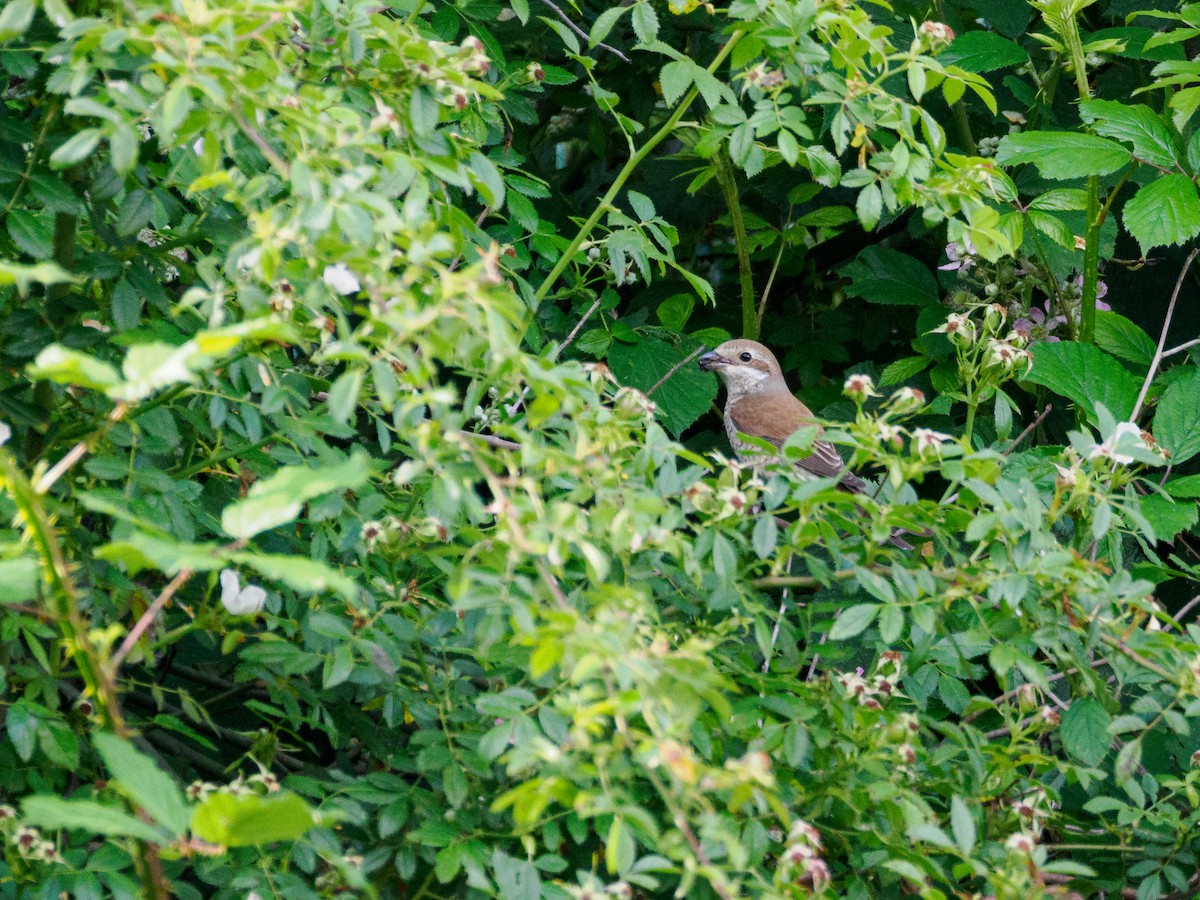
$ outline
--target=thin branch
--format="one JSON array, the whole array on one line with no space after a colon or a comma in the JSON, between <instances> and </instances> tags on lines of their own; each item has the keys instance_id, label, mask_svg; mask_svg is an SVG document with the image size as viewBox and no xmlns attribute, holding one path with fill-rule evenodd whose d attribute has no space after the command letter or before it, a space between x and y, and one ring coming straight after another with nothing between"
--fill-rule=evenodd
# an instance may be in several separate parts
<instances>
[{"instance_id":1,"label":"thin branch","mask_svg":"<svg viewBox=\"0 0 1200 900\"><path fill-rule=\"evenodd\" d=\"M535 560L535 566L554 599L563 610L571 610L572 608L565 594L550 569L544 558L538 556Z\"/></svg>"},{"instance_id":2,"label":"thin branch","mask_svg":"<svg viewBox=\"0 0 1200 900\"><path fill-rule=\"evenodd\" d=\"M563 10L550 0L542 0L542 2L554 12L571 30L585 41L591 43L588 34L572 21ZM605 43L601 42L595 45L606 50L615 55L627 64L633 61L621 51Z\"/></svg>"},{"instance_id":3,"label":"thin branch","mask_svg":"<svg viewBox=\"0 0 1200 900\"><path fill-rule=\"evenodd\" d=\"M73 446L62 459L42 475L33 487L37 494L44 494L88 452L93 443L97 442L108 430L111 426L122 419L129 408L126 403L122 402L117 404L109 414L106 423L93 434Z\"/></svg>"},{"instance_id":4,"label":"thin branch","mask_svg":"<svg viewBox=\"0 0 1200 900\"><path fill-rule=\"evenodd\" d=\"M1181 625L1184 616L1198 605L1200 605L1200 595L1197 595L1185 604L1172 618Z\"/></svg>"},{"instance_id":5,"label":"thin branch","mask_svg":"<svg viewBox=\"0 0 1200 900\"><path fill-rule=\"evenodd\" d=\"M267 161L281 175L286 178L290 176L290 166L252 125L246 120L236 108L231 108L229 112L232 119L239 129L259 150Z\"/></svg>"},{"instance_id":6,"label":"thin branch","mask_svg":"<svg viewBox=\"0 0 1200 900\"><path fill-rule=\"evenodd\" d=\"M521 444L489 434L478 433L462 430L459 434L471 438L501 449L515 450L521 450Z\"/></svg>"},{"instance_id":7,"label":"thin branch","mask_svg":"<svg viewBox=\"0 0 1200 900\"><path fill-rule=\"evenodd\" d=\"M645 392L645 396L649 397L664 383L681 368L706 348L702 346L697 348L690 354L674 366L655 383L650 389Z\"/></svg>"},{"instance_id":8,"label":"thin branch","mask_svg":"<svg viewBox=\"0 0 1200 900\"><path fill-rule=\"evenodd\" d=\"M556 349L552 357L556 357L571 344L579 333L583 326L599 307L603 298L601 294L579 320L565 339Z\"/></svg>"},{"instance_id":9,"label":"thin branch","mask_svg":"<svg viewBox=\"0 0 1200 900\"><path fill-rule=\"evenodd\" d=\"M780 245L759 301L757 316L757 331L761 334L763 321L768 300L786 243L786 230L791 221L787 222L780 234Z\"/></svg>"},{"instance_id":10,"label":"thin branch","mask_svg":"<svg viewBox=\"0 0 1200 900\"><path fill-rule=\"evenodd\" d=\"M1052 404L1047 404L1040 414L1014 439L1008 448L1004 451L1003 455L1007 456L1012 453L1021 442L1042 422L1053 409Z\"/></svg>"},{"instance_id":11,"label":"thin branch","mask_svg":"<svg viewBox=\"0 0 1200 900\"><path fill-rule=\"evenodd\" d=\"M145 611L131 630L111 659L111 673L115 676L124 660L143 635L153 620L175 594L194 574L192 569L185 568L179 572Z\"/></svg>"},{"instance_id":12,"label":"thin branch","mask_svg":"<svg viewBox=\"0 0 1200 900\"><path fill-rule=\"evenodd\" d=\"M1200 337L1186 342L1168 350L1162 354L1163 358L1166 358L1189 349L1194 346L1200 344Z\"/></svg>"},{"instance_id":13,"label":"thin branch","mask_svg":"<svg viewBox=\"0 0 1200 900\"><path fill-rule=\"evenodd\" d=\"M1132 422L1136 421L1151 384L1165 355L1164 351L1176 304L1186 276L1193 262L1200 253L1200 246L1192 250L1187 257L1182 267L1172 294L1165 317L1156 351L1128 421Z\"/></svg>"}]
</instances>

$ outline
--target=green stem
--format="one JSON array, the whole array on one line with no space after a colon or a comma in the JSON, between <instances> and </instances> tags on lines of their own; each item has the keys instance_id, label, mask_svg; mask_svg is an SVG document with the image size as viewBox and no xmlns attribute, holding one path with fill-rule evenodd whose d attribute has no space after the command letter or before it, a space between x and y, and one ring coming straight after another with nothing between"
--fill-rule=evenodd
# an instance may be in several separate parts
<instances>
[{"instance_id":1,"label":"green stem","mask_svg":"<svg viewBox=\"0 0 1200 900\"><path fill-rule=\"evenodd\" d=\"M975 156L978 152L978 147L970 127L965 103L961 99L952 104L952 109L957 129L965 150L970 155Z\"/></svg>"},{"instance_id":2,"label":"green stem","mask_svg":"<svg viewBox=\"0 0 1200 900\"><path fill-rule=\"evenodd\" d=\"M1093 343L1095 334L1096 300L1098 281L1100 230L1103 219L1100 209L1099 196L1099 176L1089 176L1087 183L1087 229L1085 241L1082 292L1080 304L1080 326L1078 339L1082 342Z\"/></svg>"},{"instance_id":3,"label":"green stem","mask_svg":"<svg viewBox=\"0 0 1200 900\"><path fill-rule=\"evenodd\" d=\"M622 168L607 191L535 293L532 305L531 314L536 312L541 303L575 256L604 213L611 208L624 183L654 148L671 134L699 93L697 87L692 87L667 120L630 158ZM707 70L711 75L727 57L745 32L736 31L722 48Z\"/></svg>"},{"instance_id":4,"label":"green stem","mask_svg":"<svg viewBox=\"0 0 1200 900\"><path fill-rule=\"evenodd\" d=\"M728 209L733 230L739 266L742 322L742 336L747 339L758 340L758 322L746 229L733 165L726 149L722 148L716 155L715 164L717 180Z\"/></svg>"}]
</instances>

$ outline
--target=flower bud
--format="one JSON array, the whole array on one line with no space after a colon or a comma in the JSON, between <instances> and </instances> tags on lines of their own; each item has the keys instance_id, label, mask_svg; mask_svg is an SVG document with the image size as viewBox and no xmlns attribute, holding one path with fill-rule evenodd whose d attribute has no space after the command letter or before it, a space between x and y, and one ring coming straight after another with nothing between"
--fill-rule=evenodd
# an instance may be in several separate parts
<instances>
[{"instance_id":1,"label":"flower bud","mask_svg":"<svg viewBox=\"0 0 1200 900\"><path fill-rule=\"evenodd\" d=\"M846 379L842 392L860 406L870 397L878 397L873 380L866 374L852 374Z\"/></svg>"},{"instance_id":2,"label":"flower bud","mask_svg":"<svg viewBox=\"0 0 1200 900\"><path fill-rule=\"evenodd\" d=\"M892 411L899 414L908 414L918 411L926 405L926 399L924 393L918 389L907 387L902 387L891 395L889 405Z\"/></svg>"}]
</instances>

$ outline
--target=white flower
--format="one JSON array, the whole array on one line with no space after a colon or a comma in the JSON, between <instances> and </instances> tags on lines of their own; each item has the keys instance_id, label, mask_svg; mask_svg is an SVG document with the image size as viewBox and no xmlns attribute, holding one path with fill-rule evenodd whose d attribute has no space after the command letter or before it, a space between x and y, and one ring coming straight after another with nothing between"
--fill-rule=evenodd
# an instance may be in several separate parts
<instances>
[{"instance_id":1,"label":"white flower","mask_svg":"<svg viewBox=\"0 0 1200 900\"><path fill-rule=\"evenodd\" d=\"M852 374L846 379L842 392L857 402L863 402L867 397L880 396L875 390L874 381L866 374Z\"/></svg>"},{"instance_id":2,"label":"white flower","mask_svg":"<svg viewBox=\"0 0 1200 900\"><path fill-rule=\"evenodd\" d=\"M356 294L361 288L361 284L353 272L343 263L325 266L322 280L335 292L342 295Z\"/></svg>"},{"instance_id":3,"label":"white flower","mask_svg":"<svg viewBox=\"0 0 1200 900\"><path fill-rule=\"evenodd\" d=\"M204 136L200 136L192 145L192 151L198 156L202 155L205 147L205 140Z\"/></svg>"},{"instance_id":4,"label":"white flower","mask_svg":"<svg viewBox=\"0 0 1200 900\"><path fill-rule=\"evenodd\" d=\"M934 455L940 455L941 444L951 439L951 436L925 428L920 428L913 431L913 438L918 454L924 458L931 450Z\"/></svg>"},{"instance_id":5,"label":"white flower","mask_svg":"<svg viewBox=\"0 0 1200 900\"><path fill-rule=\"evenodd\" d=\"M1133 439L1139 447L1147 447L1139 426L1130 422L1120 422L1110 437L1102 443L1092 445L1087 454L1089 460L1104 458L1110 459L1117 463L1129 465L1134 462L1134 457L1128 454L1117 451L1116 447L1123 443L1122 437L1127 436Z\"/></svg>"},{"instance_id":6,"label":"white flower","mask_svg":"<svg viewBox=\"0 0 1200 900\"><path fill-rule=\"evenodd\" d=\"M0 447L9 440L12 434L10 426L3 422L0 422Z\"/></svg>"},{"instance_id":7,"label":"white flower","mask_svg":"<svg viewBox=\"0 0 1200 900\"><path fill-rule=\"evenodd\" d=\"M237 572L231 569L223 569L219 576L222 589L221 602L228 612L234 615L244 615L257 613L262 610L266 597L266 593L262 588L255 585L249 584L244 588L240 588L240 582Z\"/></svg>"}]
</instances>

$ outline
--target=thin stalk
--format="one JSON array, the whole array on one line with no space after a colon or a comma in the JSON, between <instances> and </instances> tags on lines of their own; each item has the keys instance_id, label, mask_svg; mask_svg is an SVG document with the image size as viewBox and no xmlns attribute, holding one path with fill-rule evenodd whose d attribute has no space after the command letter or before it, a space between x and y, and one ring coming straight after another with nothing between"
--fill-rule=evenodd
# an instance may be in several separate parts
<instances>
[{"instance_id":1,"label":"thin stalk","mask_svg":"<svg viewBox=\"0 0 1200 900\"><path fill-rule=\"evenodd\" d=\"M618 194L630 176L653 149L671 134L699 94L698 88L692 87L665 123L634 153L618 173L610 187L535 293L532 305L531 314L536 312L541 303L578 252L582 245L605 212L611 208ZM744 33L737 30L721 49L707 70L711 75L722 64Z\"/></svg>"},{"instance_id":2,"label":"thin stalk","mask_svg":"<svg viewBox=\"0 0 1200 900\"><path fill-rule=\"evenodd\" d=\"M717 180L730 215L739 267L739 278L741 301L742 335L746 339L757 340L759 330L745 221L741 207L733 165L726 149L722 147L715 160Z\"/></svg>"}]
</instances>

